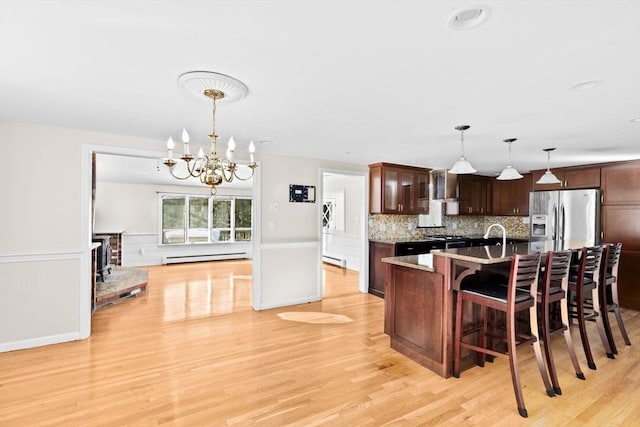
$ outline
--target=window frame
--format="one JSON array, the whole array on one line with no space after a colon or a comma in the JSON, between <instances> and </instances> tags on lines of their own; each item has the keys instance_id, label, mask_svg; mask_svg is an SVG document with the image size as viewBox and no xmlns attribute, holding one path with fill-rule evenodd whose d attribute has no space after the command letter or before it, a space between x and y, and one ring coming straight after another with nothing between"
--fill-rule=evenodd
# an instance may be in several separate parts
<instances>
[{"instance_id":1,"label":"window frame","mask_svg":"<svg viewBox=\"0 0 640 427\"><path fill-rule=\"evenodd\" d=\"M210 196L199 194L186 194L166 193L160 192L159 194L159 245L166 246L176 246L216 244L247 243L252 242L254 234L254 221L255 217L254 212L253 197L249 196L223 195ZM183 241L172 243L166 240L164 225L164 199L183 199ZM190 241L190 200L193 199L207 199L207 241ZM215 200L230 200L229 217L230 228L224 228L214 227L213 206ZM250 227L236 227L236 200L250 200L251 212ZM224 230L229 232L229 240L213 240L212 235L214 230ZM247 240L236 240L236 233L240 231L249 231L251 237Z\"/></svg>"}]
</instances>

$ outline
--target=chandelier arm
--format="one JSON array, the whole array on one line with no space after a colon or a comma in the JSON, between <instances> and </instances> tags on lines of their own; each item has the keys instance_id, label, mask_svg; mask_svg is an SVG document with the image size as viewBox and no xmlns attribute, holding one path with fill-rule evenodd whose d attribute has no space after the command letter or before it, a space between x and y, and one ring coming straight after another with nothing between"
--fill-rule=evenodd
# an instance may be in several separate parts
<instances>
[{"instance_id":1,"label":"chandelier arm","mask_svg":"<svg viewBox=\"0 0 640 427\"><path fill-rule=\"evenodd\" d=\"M189 168L187 171L187 175L183 176L176 175L174 171L175 167L171 167L170 166L169 171L172 177L181 180L186 180L194 176L189 170Z\"/></svg>"},{"instance_id":2,"label":"chandelier arm","mask_svg":"<svg viewBox=\"0 0 640 427\"><path fill-rule=\"evenodd\" d=\"M241 181L247 181L253 178L255 172L255 168L251 168L251 172L249 176L244 178L240 177L237 173L237 169L235 172L234 170L234 177Z\"/></svg>"}]
</instances>

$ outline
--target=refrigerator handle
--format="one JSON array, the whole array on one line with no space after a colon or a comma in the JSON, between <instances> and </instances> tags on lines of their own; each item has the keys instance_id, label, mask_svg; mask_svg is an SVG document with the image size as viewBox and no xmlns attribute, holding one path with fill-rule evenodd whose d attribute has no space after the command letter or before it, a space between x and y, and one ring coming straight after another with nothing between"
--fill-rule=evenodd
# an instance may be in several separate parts
<instances>
[{"instance_id":1,"label":"refrigerator handle","mask_svg":"<svg viewBox=\"0 0 640 427\"><path fill-rule=\"evenodd\" d=\"M565 212L564 205L561 205L560 210L560 228L559 235L560 233L559 239L564 240L565 236Z\"/></svg>"},{"instance_id":2,"label":"refrigerator handle","mask_svg":"<svg viewBox=\"0 0 640 427\"><path fill-rule=\"evenodd\" d=\"M557 211L557 207L554 203L553 210L552 221L552 239L555 240L557 239L557 228L558 222Z\"/></svg>"}]
</instances>

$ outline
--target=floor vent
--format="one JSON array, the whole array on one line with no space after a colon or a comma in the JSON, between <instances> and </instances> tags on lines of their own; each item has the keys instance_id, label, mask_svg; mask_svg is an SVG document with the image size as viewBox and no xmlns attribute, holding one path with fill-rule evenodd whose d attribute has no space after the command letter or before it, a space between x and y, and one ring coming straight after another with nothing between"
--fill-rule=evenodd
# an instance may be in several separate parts
<instances>
[{"instance_id":1,"label":"floor vent","mask_svg":"<svg viewBox=\"0 0 640 427\"><path fill-rule=\"evenodd\" d=\"M165 264L194 262L210 261L219 260L243 259L248 258L246 252L233 252L235 253L230 253L212 254L208 255L204 254L192 255L166 256L162 258L162 263Z\"/></svg>"}]
</instances>

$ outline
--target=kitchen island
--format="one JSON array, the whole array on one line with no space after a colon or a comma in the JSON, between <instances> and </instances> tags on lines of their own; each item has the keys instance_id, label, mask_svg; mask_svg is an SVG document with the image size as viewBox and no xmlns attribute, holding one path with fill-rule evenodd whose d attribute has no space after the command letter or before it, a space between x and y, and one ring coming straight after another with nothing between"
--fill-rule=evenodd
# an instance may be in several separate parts
<instances>
[{"instance_id":1,"label":"kitchen island","mask_svg":"<svg viewBox=\"0 0 640 427\"><path fill-rule=\"evenodd\" d=\"M508 276L512 254L528 254L553 250L579 249L585 246L592 246L595 242L573 241L543 241L501 246L485 246L449 249L434 251L430 254L382 258L385 264L385 285L386 289L384 330L391 338L391 347L442 377L447 378L451 375L453 347L454 301L454 291L460 289L460 285L465 278L480 271L485 271ZM473 322L477 316L470 306L465 308L464 322ZM467 357L467 366L471 365L472 357Z\"/></svg>"}]
</instances>

